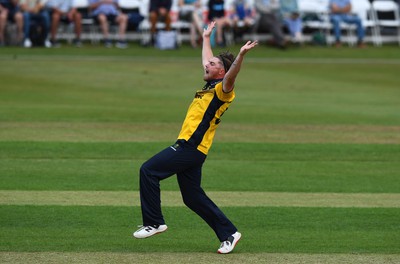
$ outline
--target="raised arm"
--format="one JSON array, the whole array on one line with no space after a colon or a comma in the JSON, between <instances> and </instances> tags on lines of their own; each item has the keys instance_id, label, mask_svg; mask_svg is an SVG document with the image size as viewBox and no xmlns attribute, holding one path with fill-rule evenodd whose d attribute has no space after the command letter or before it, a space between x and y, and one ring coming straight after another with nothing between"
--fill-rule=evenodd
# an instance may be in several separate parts
<instances>
[{"instance_id":1,"label":"raised arm","mask_svg":"<svg viewBox=\"0 0 400 264\"><path fill-rule=\"evenodd\" d=\"M213 21L203 30L203 36L202 55L202 60L203 68L213 56L212 47L211 48L210 37L212 32L217 22Z\"/></svg>"},{"instance_id":2,"label":"raised arm","mask_svg":"<svg viewBox=\"0 0 400 264\"><path fill-rule=\"evenodd\" d=\"M256 46L258 45L258 41L247 41L247 43L243 46L241 48L239 53L236 57L230 68L226 74L225 75L223 81L223 91L225 92L229 92L233 90L235 81L238 74L240 70L245 54Z\"/></svg>"}]
</instances>

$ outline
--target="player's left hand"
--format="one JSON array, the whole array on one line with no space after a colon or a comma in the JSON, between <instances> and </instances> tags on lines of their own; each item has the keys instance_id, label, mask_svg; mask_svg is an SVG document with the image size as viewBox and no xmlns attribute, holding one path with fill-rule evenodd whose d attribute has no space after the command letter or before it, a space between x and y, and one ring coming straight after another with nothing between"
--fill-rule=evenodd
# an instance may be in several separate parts
<instances>
[{"instance_id":1,"label":"player's left hand","mask_svg":"<svg viewBox=\"0 0 400 264\"><path fill-rule=\"evenodd\" d=\"M217 22L213 21L212 22L208 24L206 28L204 28L203 33L203 38L208 38L210 37L212 32L216 25L216 23Z\"/></svg>"},{"instance_id":2,"label":"player's left hand","mask_svg":"<svg viewBox=\"0 0 400 264\"><path fill-rule=\"evenodd\" d=\"M254 41L248 41L241 47L240 52L241 55L245 55L248 51L252 49L256 46L258 45L258 41L256 40Z\"/></svg>"}]
</instances>

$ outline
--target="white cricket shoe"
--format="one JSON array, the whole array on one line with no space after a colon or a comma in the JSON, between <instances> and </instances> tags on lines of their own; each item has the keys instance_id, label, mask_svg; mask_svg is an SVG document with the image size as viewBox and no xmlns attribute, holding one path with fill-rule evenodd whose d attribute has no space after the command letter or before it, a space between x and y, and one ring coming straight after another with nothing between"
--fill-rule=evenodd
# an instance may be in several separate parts
<instances>
[{"instance_id":1,"label":"white cricket shoe","mask_svg":"<svg viewBox=\"0 0 400 264\"><path fill-rule=\"evenodd\" d=\"M229 253L233 250L240 239L241 237L241 233L237 232L235 233L229 237L228 238L227 240L222 242L217 252L220 254L225 254Z\"/></svg>"},{"instance_id":2,"label":"white cricket shoe","mask_svg":"<svg viewBox=\"0 0 400 264\"><path fill-rule=\"evenodd\" d=\"M167 225L156 225L152 226L141 226L137 231L133 233L133 236L136 238L146 238L152 236L156 234L161 233L167 230Z\"/></svg>"}]
</instances>

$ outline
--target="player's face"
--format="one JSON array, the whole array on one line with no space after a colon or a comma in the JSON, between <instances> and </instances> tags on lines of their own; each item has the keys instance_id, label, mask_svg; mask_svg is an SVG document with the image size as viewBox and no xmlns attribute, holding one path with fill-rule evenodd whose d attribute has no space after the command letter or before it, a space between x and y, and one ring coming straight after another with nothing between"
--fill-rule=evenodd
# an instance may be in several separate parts
<instances>
[{"instance_id":1,"label":"player's face","mask_svg":"<svg viewBox=\"0 0 400 264\"><path fill-rule=\"evenodd\" d=\"M204 75L203 79L206 81L223 78L225 73L224 68L221 61L216 57L212 57L205 66L204 69Z\"/></svg>"}]
</instances>

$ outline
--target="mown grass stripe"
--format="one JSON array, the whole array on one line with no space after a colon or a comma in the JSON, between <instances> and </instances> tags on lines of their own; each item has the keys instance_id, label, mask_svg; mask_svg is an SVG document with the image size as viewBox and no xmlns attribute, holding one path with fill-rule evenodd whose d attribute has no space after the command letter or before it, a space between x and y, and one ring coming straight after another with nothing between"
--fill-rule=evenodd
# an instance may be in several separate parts
<instances>
[{"instance_id":1,"label":"mown grass stripe","mask_svg":"<svg viewBox=\"0 0 400 264\"><path fill-rule=\"evenodd\" d=\"M140 240L132 237L132 232L137 230L137 225L142 223L141 210L139 206L68 206L0 205L0 231L1 235L0 252L77 252L166 253L176 252L192 254L201 253L215 253L220 243L215 234L202 219L185 207L164 207L163 214L169 227L169 231L150 239ZM276 207L223 207L223 210L235 224L242 233L243 237L235 252L240 253L343 253L400 254L398 239L400 232L398 222L400 215L400 208L350 208Z\"/></svg>"},{"instance_id":2,"label":"mown grass stripe","mask_svg":"<svg viewBox=\"0 0 400 264\"><path fill-rule=\"evenodd\" d=\"M32 253L24 252L1 252L0 257L1 263L33 263L67 263L142 263L144 264L149 263L164 263L168 264L173 263L179 264L180 263L236 263L240 264L245 263L250 263L254 264L261 263L273 263L277 264L292 263L306 263L310 264L317 263L333 264L342 263L361 263L366 264L395 263L399 263L400 259L400 255L396 254L313 254L275 253L235 253L223 256L215 253L153 253L122 253L100 252L76 253L54 252L36 252Z\"/></svg>"},{"instance_id":3,"label":"mown grass stripe","mask_svg":"<svg viewBox=\"0 0 400 264\"><path fill-rule=\"evenodd\" d=\"M133 62L137 61L142 62L153 62L160 63L182 61L180 62L194 61L198 61L198 55L188 56L189 57L175 56L170 56L166 57L154 56L150 57L137 55L133 56L109 56L89 55L91 56L73 55L69 54L65 55L58 54L45 57L41 54L40 55L34 54L8 55L0 54L0 58L3 60L16 61L14 60L23 61L80 61L78 62L86 61L97 62L95 61L124 62ZM295 57L287 58L281 57L277 58L265 57L253 57L251 56L246 60L250 63L277 64L334 64L369 65L383 64L396 65L400 64L400 60L397 58L322 58L293 58Z\"/></svg>"},{"instance_id":4,"label":"mown grass stripe","mask_svg":"<svg viewBox=\"0 0 400 264\"><path fill-rule=\"evenodd\" d=\"M4 141L54 141L77 142L113 142L130 141L141 142L170 141L176 137L176 130L180 127L180 123L120 123L80 123L58 122L0 122L0 138ZM218 142L235 142L239 139L242 141L248 142L313 143L357 143L400 144L400 126L366 125L282 125L260 124L248 124L245 126L238 124L226 123L223 128L218 134ZM263 134L258 131L268 131ZM163 131L162 135L158 131Z\"/></svg>"},{"instance_id":5,"label":"mown grass stripe","mask_svg":"<svg viewBox=\"0 0 400 264\"><path fill-rule=\"evenodd\" d=\"M376 207L391 208L400 208L400 194L388 193L371 194L363 193L299 193L277 192L214 192L208 192L208 194L219 206L244 206L248 207L269 206L313 207L361 207L372 208ZM68 206L72 205L93 206L140 206L139 193L126 191L14 191L4 190L0 192L0 205L55 205ZM162 191L163 206L184 206L179 192L175 191Z\"/></svg>"}]
</instances>

